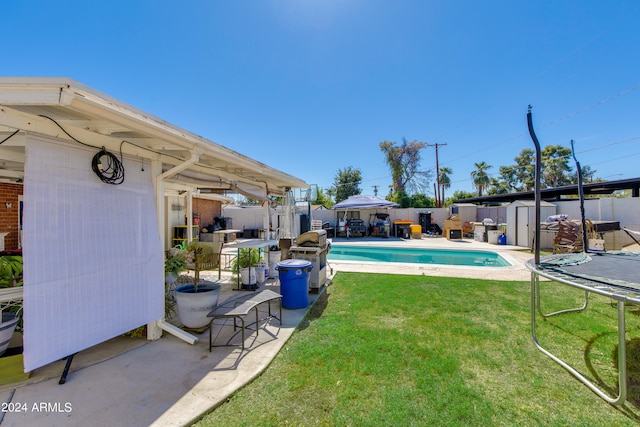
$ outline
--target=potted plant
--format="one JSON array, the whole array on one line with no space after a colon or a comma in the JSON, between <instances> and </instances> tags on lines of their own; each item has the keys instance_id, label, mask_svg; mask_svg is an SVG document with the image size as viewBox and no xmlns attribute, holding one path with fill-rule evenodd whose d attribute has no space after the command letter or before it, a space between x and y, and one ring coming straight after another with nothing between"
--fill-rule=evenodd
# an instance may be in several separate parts
<instances>
[{"instance_id":1,"label":"potted plant","mask_svg":"<svg viewBox=\"0 0 640 427\"><path fill-rule=\"evenodd\" d=\"M0 288L9 288L22 286L22 277L23 265L21 256L2 256L0 259ZM4 354L8 347L16 327L19 321L19 317L15 312L5 310L1 311L0 326L0 355Z\"/></svg>"},{"instance_id":2,"label":"potted plant","mask_svg":"<svg viewBox=\"0 0 640 427\"><path fill-rule=\"evenodd\" d=\"M192 245L186 248L190 255L193 261L195 269L195 274L193 278L189 283L183 284L175 288L175 297L179 319L184 326L188 328L197 329L201 328L209 324L211 319L206 315L217 306L221 288L219 284L205 280L200 280L199 274L200 268L198 256L203 250Z\"/></svg>"},{"instance_id":3,"label":"potted plant","mask_svg":"<svg viewBox=\"0 0 640 427\"><path fill-rule=\"evenodd\" d=\"M241 275L243 285L251 285L256 284L256 268L259 262L260 258L259 250L248 248L241 248L238 257L235 258L232 265L232 272Z\"/></svg>"},{"instance_id":4,"label":"potted plant","mask_svg":"<svg viewBox=\"0 0 640 427\"><path fill-rule=\"evenodd\" d=\"M171 283L175 282L180 274L186 269L187 265L187 260L182 250L178 248L174 248L169 251L169 256L165 260L164 268L165 270L165 279L167 283Z\"/></svg>"},{"instance_id":5,"label":"potted plant","mask_svg":"<svg viewBox=\"0 0 640 427\"><path fill-rule=\"evenodd\" d=\"M23 265L22 256L0 256L0 288L13 287L22 285L22 277Z\"/></svg>"}]
</instances>

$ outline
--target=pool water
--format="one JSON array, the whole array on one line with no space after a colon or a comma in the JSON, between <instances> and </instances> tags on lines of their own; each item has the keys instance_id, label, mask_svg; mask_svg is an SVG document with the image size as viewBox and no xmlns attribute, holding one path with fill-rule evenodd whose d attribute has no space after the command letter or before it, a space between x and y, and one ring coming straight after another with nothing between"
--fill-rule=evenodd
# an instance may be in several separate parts
<instances>
[{"instance_id":1,"label":"pool water","mask_svg":"<svg viewBox=\"0 0 640 427\"><path fill-rule=\"evenodd\" d=\"M403 263L436 264L481 267L510 267L509 263L497 253L488 251L462 251L443 249L409 248L345 246L332 246L327 258L329 260L342 261L382 262Z\"/></svg>"}]
</instances>

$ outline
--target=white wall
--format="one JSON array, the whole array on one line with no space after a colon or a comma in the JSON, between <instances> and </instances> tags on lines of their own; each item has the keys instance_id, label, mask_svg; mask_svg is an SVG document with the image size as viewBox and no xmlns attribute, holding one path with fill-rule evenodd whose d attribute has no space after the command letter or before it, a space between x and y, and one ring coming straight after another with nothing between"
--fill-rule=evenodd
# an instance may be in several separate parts
<instances>
[{"instance_id":1,"label":"white wall","mask_svg":"<svg viewBox=\"0 0 640 427\"><path fill-rule=\"evenodd\" d=\"M231 225L233 229L244 231L246 229L255 229L264 230L264 222L265 208L261 206L238 207L234 206L223 207L221 216L231 218ZM276 209L269 208L271 221L271 228L273 232L284 227L284 216L281 206ZM293 231L296 236L300 234L300 214L307 214L307 210L296 210L293 227Z\"/></svg>"},{"instance_id":2,"label":"white wall","mask_svg":"<svg viewBox=\"0 0 640 427\"><path fill-rule=\"evenodd\" d=\"M618 221L621 228L625 227L634 230L640 230L640 198L603 198L599 199L591 199L585 200L585 218L598 221ZM605 233L605 246L607 250L619 250L624 246L635 242L623 231ZM578 201L561 201L556 203L558 206L558 214L563 213L574 219L580 219L580 209Z\"/></svg>"},{"instance_id":3,"label":"white wall","mask_svg":"<svg viewBox=\"0 0 640 427\"><path fill-rule=\"evenodd\" d=\"M170 230L172 230L174 226L182 226L186 225L186 198L183 196L166 196L167 204L166 221ZM179 210L173 210L179 207L183 207ZM170 239L173 236L169 236Z\"/></svg>"},{"instance_id":4,"label":"white wall","mask_svg":"<svg viewBox=\"0 0 640 427\"><path fill-rule=\"evenodd\" d=\"M507 219L507 206L493 206L491 207L478 207L476 217L473 221L481 221L486 218L492 219L495 223L499 224L506 223Z\"/></svg>"},{"instance_id":5,"label":"white wall","mask_svg":"<svg viewBox=\"0 0 640 427\"><path fill-rule=\"evenodd\" d=\"M585 212L588 219L594 220L619 221L621 227L627 227L634 230L640 230L640 198L603 198L585 200ZM411 220L418 224L419 212L432 212L432 216L437 224L441 225L450 215L449 208L407 208L405 209L373 209L360 211L360 217L368 228L370 213L383 212L389 213L391 222L402 219ZM263 209L259 207L248 207L244 208L226 207L223 211L223 216L231 217L233 222L233 228L242 230L244 228L263 228L262 221ZM507 215L508 207L478 207L475 219L460 218L464 221L480 221L485 218L491 218L497 222L505 221L507 225L507 244L515 244L515 213ZM557 207L556 211L551 213L566 214L573 219L580 219L579 200L553 202ZM622 231L605 234L606 248L612 250L634 242ZM311 211L312 219L318 219L336 226L336 210L327 209ZM543 221L553 209L542 210L541 215ZM278 225L274 215L272 214L274 228ZM181 225L184 220L184 211L181 218ZM547 240L543 235L542 244ZM298 216L295 224L299 223Z\"/></svg>"},{"instance_id":6,"label":"white wall","mask_svg":"<svg viewBox=\"0 0 640 427\"><path fill-rule=\"evenodd\" d=\"M260 206L242 207L237 207L234 206L230 207L222 207L222 216L227 217L232 219L232 223L231 225L233 229L241 230L248 229L263 229L264 227L263 222L264 208ZM271 217L275 219L272 208L272 213ZM274 222L273 226L275 229L276 225Z\"/></svg>"}]
</instances>

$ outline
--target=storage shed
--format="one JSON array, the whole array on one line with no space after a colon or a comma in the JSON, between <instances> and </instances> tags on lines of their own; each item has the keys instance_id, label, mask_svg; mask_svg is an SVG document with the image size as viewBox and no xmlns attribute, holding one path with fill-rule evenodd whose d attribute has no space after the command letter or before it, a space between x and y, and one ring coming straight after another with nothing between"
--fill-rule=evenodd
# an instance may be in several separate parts
<instances>
[{"instance_id":1,"label":"storage shed","mask_svg":"<svg viewBox=\"0 0 640 427\"><path fill-rule=\"evenodd\" d=\"M507 239L507 244L528 247L532 247L535 231L535 200L523 200L511 203L507 208L507 222L508 226L506 235ZM557 205L543 201L541 203L541 221L543 221L548 217L556 214L557 209Z\"/></svg>"}]
</instances>

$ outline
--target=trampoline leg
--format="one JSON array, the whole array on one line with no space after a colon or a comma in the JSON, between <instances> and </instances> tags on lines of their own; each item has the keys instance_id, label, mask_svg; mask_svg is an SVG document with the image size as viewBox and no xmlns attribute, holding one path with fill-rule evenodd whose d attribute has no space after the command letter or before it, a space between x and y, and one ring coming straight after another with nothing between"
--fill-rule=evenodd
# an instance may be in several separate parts
<instances>
[{"instance_id":1,"label":"trampoline leg","mask_svg":"<svg viewBox=\"0 0 640 427\"><path fill-rule=\"evenodd\" d=\"M534 286L533 282L535 279L535 304L536 308L539 313L543 318L547 318L553 316L566 313L579 312L584 310L587 308L589 299L589 292L585 290L585 296L583 305L580 307L566 309L546 314L542 312L541 308L540 299L539 277L532 272L532 292L534 292Z\"/></svg>"},{"instance_id":2,"label":"trampoline leg","mask_svg":"<svg viewBox=\"0 0 640 427\"><path fill-rule=\"evenodd\" d=\"M534 273L532 273L531 280L531 325L533 342L538 349L565 369L602 399L613 405L619 405L625 402L627 393L626 368L626 338L625 305L624 301L617 301L618 305L618 321L617 325L618 333L618 395L615 397L611 397L603 392L599 388L568 364L541 346L537 338L536 331L536 312L539 311L539 277ZM547 317L561 313L573 311L581 311L581 309L572 309L549 314L544 317ZM583 309L586 308L587 300L585 298L585 304ZM588 292L585 292L588 299Z\"/></svg>"}]
</instances>

